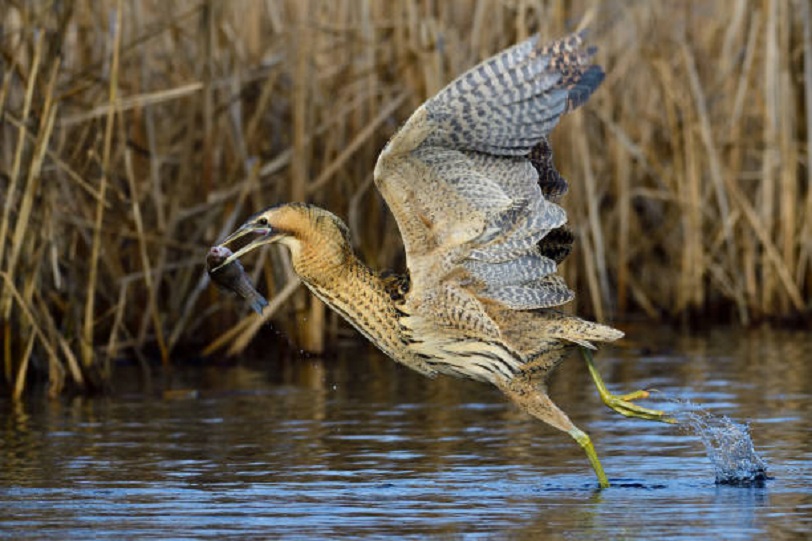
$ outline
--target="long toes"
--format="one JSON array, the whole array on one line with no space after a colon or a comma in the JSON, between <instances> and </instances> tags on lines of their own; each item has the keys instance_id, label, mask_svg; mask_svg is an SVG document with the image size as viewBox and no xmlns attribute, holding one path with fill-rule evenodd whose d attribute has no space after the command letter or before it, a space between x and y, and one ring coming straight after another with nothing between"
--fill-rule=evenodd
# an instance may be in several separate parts
<instances>
[{"instance_id":1,"label":"long toes","mask_svg":"<svg viewBox=\"0 0 812 541\"><path fill-rule=\"evenodd\" d=\"M611 408L625 416L671 423L676 423L676 420L666 416L665 411L652 409L637 405L627 400L614 398L609 405Z\"/></svg>"},{"instance_id":2,"label":"long toes","mask_svg":"<svg viewBox=\"0 0 812 541\"><path fill-rule=\"evenodd\" d=\"M647 390L640 390L616 397L623 401L629 402L640 399L644 399L649 397L651 393Z\"/></svg>"}]
</instances>

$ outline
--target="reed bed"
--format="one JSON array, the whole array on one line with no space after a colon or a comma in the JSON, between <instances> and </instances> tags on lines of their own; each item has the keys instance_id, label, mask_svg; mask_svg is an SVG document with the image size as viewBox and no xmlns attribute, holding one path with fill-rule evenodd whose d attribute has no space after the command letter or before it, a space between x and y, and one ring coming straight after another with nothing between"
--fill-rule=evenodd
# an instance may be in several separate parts
<instances>
[{"instance_id":1,"label":"reed bed","mask_svg":"<svg viewBox=\"0 0 812 541\"><path fill-rule=\"evenodd\" d=\"M91 391L108 383L115 358L135 356L147 367L155 357L165 362L193 352L232 354L242 352L268 321L302 348L319 352L345 328L299 285L282 250L269 247L246 265L273 303L263 318L248 315L246 306L211 287L202 268L206 250L253 212L278 201L301 200L323 205L348 220L360 255L374 267L403 268L397 229L371 181L377 152L416 106L466 68L533 32L558 37L588 19L608 78L584 110L565 119L554 135L555 162L572 184L566 204L579 240L577 250L561 270L580 294L575 310L604 320L641 314L652 320L735 320L744 324L809 317L812 285L812 142L812 17L807 0L633 2L468 0L455 2L343 0L235 0L34 2L7 0L0 16L0 187L0 310L4 389L18 398L37 374L47 375L52 396L66 387Z\"/></svg>"}]
</instances>

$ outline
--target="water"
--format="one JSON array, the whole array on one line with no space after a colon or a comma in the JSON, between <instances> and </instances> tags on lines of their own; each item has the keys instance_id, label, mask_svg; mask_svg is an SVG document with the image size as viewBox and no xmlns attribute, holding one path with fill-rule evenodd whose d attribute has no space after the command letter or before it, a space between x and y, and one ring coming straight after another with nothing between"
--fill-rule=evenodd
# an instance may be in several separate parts
<instances>
[{"instance_id":1,"label":"water","mask_svg":"<svg viewBox=\"0 0 812 541\"><path fill-rule=\"evenodd\" d=\"M690 403L684 403L675 417L683 429L699 437L714 468L716 483L745 487L750 486L762 486L770 478L767 473L767 465L755 450L750 432L749 425L734 421L726 416L715 415Z\"/></svg>"},{"instance_id":2,"label":"water","mask_svg":"<svg viewBox=\"0 0 812 541\"><path fill-rule=\"evenodd\" d=\"M337 359L267 360L179 368L146 380L133 368L112 396L0 404L0 537L19 539L409 538L650 539L804 539L812 529L812 373L810 333L735 333L719 331L693 339L643 331L632 331L624 349L605 350L595 359L613 393L648 387L699 405L712 415L749 423L756 452L766 461L771 480L745 487L716 484L716 471L699 437L669 425L624 418L602 406L581 358L574 354L551 383L551 394L579 427L590 433L613 487L600 492L584 454L568 437L522 415L487 386L450 379L428 380L395 365L367 349L342 350Z\"/></svg>"}]
</instances>

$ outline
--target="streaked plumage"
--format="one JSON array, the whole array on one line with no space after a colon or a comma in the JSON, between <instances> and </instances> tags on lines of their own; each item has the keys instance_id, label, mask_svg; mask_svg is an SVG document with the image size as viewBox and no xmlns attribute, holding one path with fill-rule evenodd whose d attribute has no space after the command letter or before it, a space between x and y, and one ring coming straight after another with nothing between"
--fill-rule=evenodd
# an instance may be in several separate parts
<instances>
[{"instance_id":1,"label":"streaked plumage","mask_svg":"<svg viewBox=\"0 0 812 541\"><path fill-rule=\"evenodd\" d=\"M341 315L391 358L428 376L444 374L491 383L527 412L574 437L585 449L603 487L608 484L588 437L574 426L546 395L545 380L570 349L618 339L623 334L612 328L568 315L554 309L572 299L573 293L556 272L558 263L570 252L573 236L565 226L566 212L555 203L567 191L567 183L556 171L547 137L562 115L583 104L604 78L601 68L590 63L593 51L584 47L580 33L544 45L535 36L472 68L418 108L382 151L374 170L375 183L397 221L403 240L408 270L408 277L383 276L370 270L352 252L345 224L332 213L314 206L296 203L274 206L254 216L223 243L250 234L260 235L234 254L234 258L268 242L279 242L289 247L294 268L313 293ZM653 413L624 402L624 414L654 418Z\"/></svg>"}]
</instances>

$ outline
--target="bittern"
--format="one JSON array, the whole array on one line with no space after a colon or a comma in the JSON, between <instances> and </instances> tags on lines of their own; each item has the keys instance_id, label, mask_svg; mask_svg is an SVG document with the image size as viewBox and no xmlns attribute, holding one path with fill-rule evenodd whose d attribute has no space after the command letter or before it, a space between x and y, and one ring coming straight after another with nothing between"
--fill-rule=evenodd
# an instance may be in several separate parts
<instances>
[{"instance_id":1,"label":"bittern","mask_svg":"<svg viewBox=\"0 0 812 541\"><path fill-rule=\"evenodd\" d=\"M602 488L609 484L591 441L547 395L546 380L568 352L580 347L605 404L625 415L667 422L663 412L639 406L631 401L648 396L645 390L618 397L608 393L591 359L592 342L611 342L624 335L614 328L569 315L557 309L575 296L557 273L557 265L570 253L574 236L565 226L566 213L557 203L569 186L554 167L548 136L562 115L582 105L605 78L603 70L591 62L596 49L586 47L581 32L545 44L536 36L519 43L464 73L417 109L382 150L374 170L374 181L394 216L402 236L408 270L404 276L376 273L361 262L352 249L347 226L331 212L305 203L280 204L257 213L221 244L252 235L252 240L224 261L224 265L263 245L276 242L289 248L293 267L309 289L391 358L427 376L442 374L492 383L525 412L572 436L586 452Z\"/></svg>"}]
</instances>

